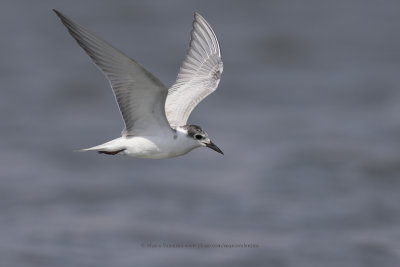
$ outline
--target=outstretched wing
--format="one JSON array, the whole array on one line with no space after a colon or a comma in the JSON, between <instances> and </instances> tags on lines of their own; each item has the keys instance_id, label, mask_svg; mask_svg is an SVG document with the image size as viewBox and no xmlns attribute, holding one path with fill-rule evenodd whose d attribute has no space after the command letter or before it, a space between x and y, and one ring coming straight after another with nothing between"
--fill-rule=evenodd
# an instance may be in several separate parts
<instances>
[{"instance_id":1,"label":"outstretched wing","mask_svg":"<svg viewBox=\"0 0 400 267\"><path fill-rule=\"evenodd\" d=\"M211 27L201 15L195 12L189 48L178 75L175 83L169 90L165 107L167 117L170 124L173 127L185 125L190 114L196 105L217 88L223 68L219 44L215 34Z\"/></svg>"},{"instance_id":2,"label":"outstretched wing","mask_svg":"<svg viewBox=\"0 0 400 267\"><path fill-rule=\"evenodd\" d=\"M152 133L161 127L170 127L165 114L165 100L168 92L166 88L157 78L136 62L109 44L101 38L93 34L81 26L75 23L58 11L54 10L68 30L71 35L90 57L95 64L109 80L125 123L125 129L122 135L140 135Z\"/></svg>"}]
</instances>

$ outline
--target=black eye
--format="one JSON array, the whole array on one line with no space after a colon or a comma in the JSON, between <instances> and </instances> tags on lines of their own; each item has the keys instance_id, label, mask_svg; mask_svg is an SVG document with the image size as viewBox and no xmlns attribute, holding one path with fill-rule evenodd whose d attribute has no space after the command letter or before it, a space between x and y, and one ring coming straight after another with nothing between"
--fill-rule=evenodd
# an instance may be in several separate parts
<instances>
[{"instance_id":1,"label":"black eye","mask_svg":"<svg viewBox=\"0 0 400 267\"><path fill-rule=\"evenodd\" d=\"M200 140L203 138L202 135L195 135L195 139Z\"/></svg>"}]
</instances>

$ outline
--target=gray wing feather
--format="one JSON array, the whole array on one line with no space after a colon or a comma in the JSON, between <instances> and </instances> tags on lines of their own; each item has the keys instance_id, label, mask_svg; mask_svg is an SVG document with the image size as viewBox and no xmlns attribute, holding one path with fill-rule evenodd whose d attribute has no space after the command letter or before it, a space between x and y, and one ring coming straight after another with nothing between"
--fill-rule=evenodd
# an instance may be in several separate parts
<instances>
[{"instance_id":1,"label":"gray wing feather","mask_svg":"<svg viewBox=\"0 0 400 267\"><path fill-rule=\"evenodd\" d=\"M175 83L169 90L165 107L167 117L170 124L173 127L185 125L190 114L197 104L217 88L223 68L219 44L216 36L211 27L201 15L195 12L189 48L181 67Z\"/></svg>"},{"instance_id":2,"label":"gray wing feather","mask_svg":"<svg viewBox=\"0 0 400 267\"><path fill-rule=\"evenodd\" d=\"M122 135L134 135L150 133L160 127L170 127L165 114L165 100L168 92L165 86L158 79L139 64L109 44L101 38L93 34L81 26L75 23L58 11L54 10L68 30L71 35L90 57L95 64L104 74L108 79L111 85L125 123L125 128Z\"/></svg>"}]
</instances>

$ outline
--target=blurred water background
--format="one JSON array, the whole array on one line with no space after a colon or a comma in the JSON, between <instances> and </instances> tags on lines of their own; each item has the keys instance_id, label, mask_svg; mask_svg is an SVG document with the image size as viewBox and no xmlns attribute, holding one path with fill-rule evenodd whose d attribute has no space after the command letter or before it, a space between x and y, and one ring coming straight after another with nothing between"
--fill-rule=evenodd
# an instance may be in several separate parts
<instances>
[{"instance_id":1,"label":"blurred water background","mask_svg":"<svg viewBox=\"0 0 400 267\"><path fill-rule=\"evenodd\" d=\"M119 267L138 266L331 266L352 267L400 266L400 1L349 0L329 1L308 0L298 1L52 1L5 0L0 5L1 56L0 67L0 119L1 123L0 162L0 267L73 266ZM51 10L55 8L109 41L142 64L168 85L172 85L187 48L194 10L203 15L214 28L222 47L224 70L219 89L197 107L189 121L202 126L224 152L222 156L209 149L197 149L183 157L167 160L150 160L72 152L76 149L97 145L120 135L123 125L110 88L100 72L93 66ZM259 248L142 248L143 244L258 244Z\"/></svg>"}]
</instances>

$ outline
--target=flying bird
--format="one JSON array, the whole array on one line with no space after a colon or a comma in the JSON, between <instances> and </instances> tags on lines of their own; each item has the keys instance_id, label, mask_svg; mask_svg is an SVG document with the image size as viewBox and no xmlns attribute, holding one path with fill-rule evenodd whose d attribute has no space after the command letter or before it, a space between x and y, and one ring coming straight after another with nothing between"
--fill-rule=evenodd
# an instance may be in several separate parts
<instances>
[{"instance_id":1,"label":"flying bird","mask_svg":"<svg viewBox=\"0 0 400 267\"><path fill-rule=\"evenodd\" d=\"M78 151L96 151L103 154L114 155L119 154L142 158L161 159L176 157L185 154L198 147L208 147L219 153L224 154L209 138L206 132L200 127L196 125L187 125L188 118L195 106L216 89L219 83L223 67L219 43L213 30L206 20L195 11L189 47L175 82L169 89L156 77L142 66L101 38L74 22L58 11L54 10L72 36L109 81L117 102L125 124L122 136L100 145Z\"/></svg>"}]
</instances>

